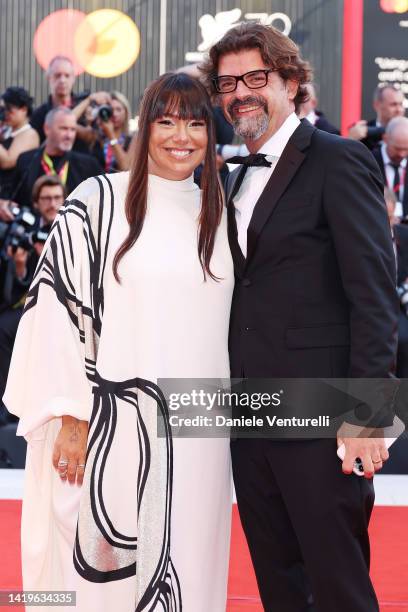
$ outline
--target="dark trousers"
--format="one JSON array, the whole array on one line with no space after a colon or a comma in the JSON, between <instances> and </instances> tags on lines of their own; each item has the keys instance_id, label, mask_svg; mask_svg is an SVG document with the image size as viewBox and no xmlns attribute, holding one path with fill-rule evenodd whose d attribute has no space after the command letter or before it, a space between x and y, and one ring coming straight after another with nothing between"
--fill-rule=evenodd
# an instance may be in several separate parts
<instances>
[{"instance_id":1,"label":"dark trousers","mask_svg":"<svg viewBox=\"0 0 408 612\"><path fill-rule=\"evenodd\" d=\"M336 454L337 444L333 439L322 440L276 441L261 439L239 439L231 443L233 469L239 512L248 543L265 612L379 612L379 607L369 575L370 548L367 528L374 501L373 481L355 475L345 476L341 470L341 463ZM312 593L314 604L309 606Z\"/></svg>"}]
</instances>

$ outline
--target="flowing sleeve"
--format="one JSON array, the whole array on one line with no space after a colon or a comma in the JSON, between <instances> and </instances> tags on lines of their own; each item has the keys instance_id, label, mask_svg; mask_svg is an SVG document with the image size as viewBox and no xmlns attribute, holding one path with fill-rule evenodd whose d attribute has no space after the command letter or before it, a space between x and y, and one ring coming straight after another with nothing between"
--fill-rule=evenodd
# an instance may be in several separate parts
<instances>
[{"instance_id":1,"label":"flowing sleeve","mask_svg":"<svg viewBox=\"0 0 408 612\"><path fill-rule=\"evenodd\" d=\"M101 207L102 178L92 178L84 182L74 191L61 209L47 240L28 293L25 306L16 337L5 394L3 400L8 410L19 417L17 434L25 436L27 440L39 440L45 438L47 425L52 418L70 415L82 420L89 420L92 407L92 382L90 373L95 365L98 339L101 326L101 314L103 309L102 288L99 272L100 261L98 240L92 230Z\"/></svg>"}]
</instances>

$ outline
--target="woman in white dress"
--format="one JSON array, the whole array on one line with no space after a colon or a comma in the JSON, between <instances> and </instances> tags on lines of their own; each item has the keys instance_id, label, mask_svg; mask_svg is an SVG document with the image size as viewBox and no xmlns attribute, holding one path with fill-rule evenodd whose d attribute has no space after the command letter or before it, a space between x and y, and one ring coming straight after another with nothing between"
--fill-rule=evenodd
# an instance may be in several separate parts
<instances>
[{"instance_id":1,"label":"woman in white dress","mask_svg":"<svg viewBox=\"0 0 408 612\"><path fill-rule=\"evenodd\" d=\"M229 439L172 437L165 399L156 381L161 378L227 378L229 374L227 343L229 315L233 286L233 268L228 246L225 213L215 167L215 139L210 100L200 82L184 74L166 74L147 88L141 105L135 161L131 172L88 179L71 194L53 227L30 290L16 340L4 402L9 410L20 417L18 431L28 442L22 525L23 584L26 590L75 590L77 611L140 612L144 611L225 612L226 600L231 502ZM203 160L202 193L193 181L193 171ZM158 417L164 424L166 436L157 437Z\"/></svg>"}]
</instances>

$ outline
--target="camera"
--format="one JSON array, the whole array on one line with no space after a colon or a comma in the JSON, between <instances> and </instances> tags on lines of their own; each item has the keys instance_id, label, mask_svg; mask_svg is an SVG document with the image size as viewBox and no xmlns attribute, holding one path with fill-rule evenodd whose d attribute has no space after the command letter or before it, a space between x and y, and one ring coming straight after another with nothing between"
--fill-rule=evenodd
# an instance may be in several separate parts
<instances>
[{"instance_id":1,"label":"camera","mask_svg":"<svg viewBox=\"0 0 408 612\"><path fill-rule=\"evenodd\" d=\"M376 140L380 141L382 139L383 135L385 132L385 128L381 126L371 126L367 127L367 138L369 138L372 140Z\"/></svg>"},{"instance_id":2,"label":"camera","mask_svg":"<svg viewBox=\"0 0 408 612\"><path fill-rule=\"evenodd\" d=\"M404 282L401 286L397 287L397 291L400 299L400 302L401 308L405 315L406 316L408 317L408 284Z\"/></svg>"},{"instance_id":3,"label":"camera","mask_svg":"<svg viewBox=\"0 0 408 612\"><path fill-rule=\"evenodd\" d=\"M2 253L6 257L8 247L11 246L14 251L18 248L22 248L28 252L31 251L35 243L44 243L49 235L45 228L41 230L34 229L36 225L37 221L36 217L29 208L25 207L21 208L15 207L11 211L15 217L13 223L0 223L0 242L2 245Z\"/></svg>"},{"instance_id":4,"label":"camera","mask_svg":"<svg viewBox=\"0 0 408 612\"><path fill-rule=\"evenodd\" d=\"M94 122L97 118L104 122L108 122L112 118L113 112L112 107L108 104L98 105L92 101L91 105L92 109L92 119Z\"/></svg>"},{"instance_id":5,"label":"camera","mask_svg":"<svg viewBox=\"0 0 408 612\"><path fill-rule=\"evenodd\" d=\"M113 112L113 111L111 106L106 104L107 105L103 105L99 106L98 111L98 116L103 122L107 122L112 118Z\"/></svg>"}]
</instances>

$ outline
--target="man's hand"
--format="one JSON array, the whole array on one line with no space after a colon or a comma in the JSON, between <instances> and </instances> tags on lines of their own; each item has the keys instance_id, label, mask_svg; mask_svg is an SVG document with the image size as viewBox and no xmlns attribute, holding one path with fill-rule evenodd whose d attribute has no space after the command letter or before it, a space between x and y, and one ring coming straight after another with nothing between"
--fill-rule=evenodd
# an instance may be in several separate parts
<instances>
[{"instance_id":1,"label":"man's hand","mask_svg":"<svg viewBox=\"0 0 408 612\"><path fill-rule=\"evenodd\" d=\"M360 120L350 127L348 131L348 137L355 140L361 140L367 137L368 129L366 120Z\"/></svg>"},{"instance_id":2,"label":"man's hand","mask_svg":"<svg viewBox=\"0 0 408 612\"><path fill-rule=\"evenodd\" d=\"M383 463L389 458L389 454L385 442L382 429L363 428L347 423L343 423L337 434L337 442L339 447L343 443L345 447L345 456L342 465L343 474L352 474L356 458L360 458L362 462L364 470L364 476L367 478L372 478L375 472L379 471L383 466ZM380 437L372 437L375 435Z\"/></svg>"},{"instance_id":3,"label":"man's hand","mask_svg":"<svg viewBox=\"0 0 408 612\"><path fill-rule=\"evenodd\" d=\"M0 199L0 220L4 222L12 222L15 218L13 214L10 209L10 205L19 206L16 204L8 200Z\"/></svg>"},{"instance_id":4,"label":"man's hand","mask_svg":"<svg viewBox=\"0 0 408 612\"><path fill-rule=\"evenodd\" d=\"M7 254L10 258L14 259L16 271L16 275L20 281L21 280L24 279L27 273L27 269L26 264L27 266L28 253L24 248L18 247L13 253L13 248L9 246L7 250Z\"/></svg>"},{"instance_id":5,"label":"man's hand","mask_svg":"<svg viewBox=\"0 0 408 612\"><path fill-rule=\"evenodd\" d=\"M82 485L84 475L88 432L88 422L79 420L70 416L63 416L61 428L54 445L52 460L54 468L58 471L60 478L64 483L67 479L70 484L76 483Z\"/></svg>"}]
</instances>

